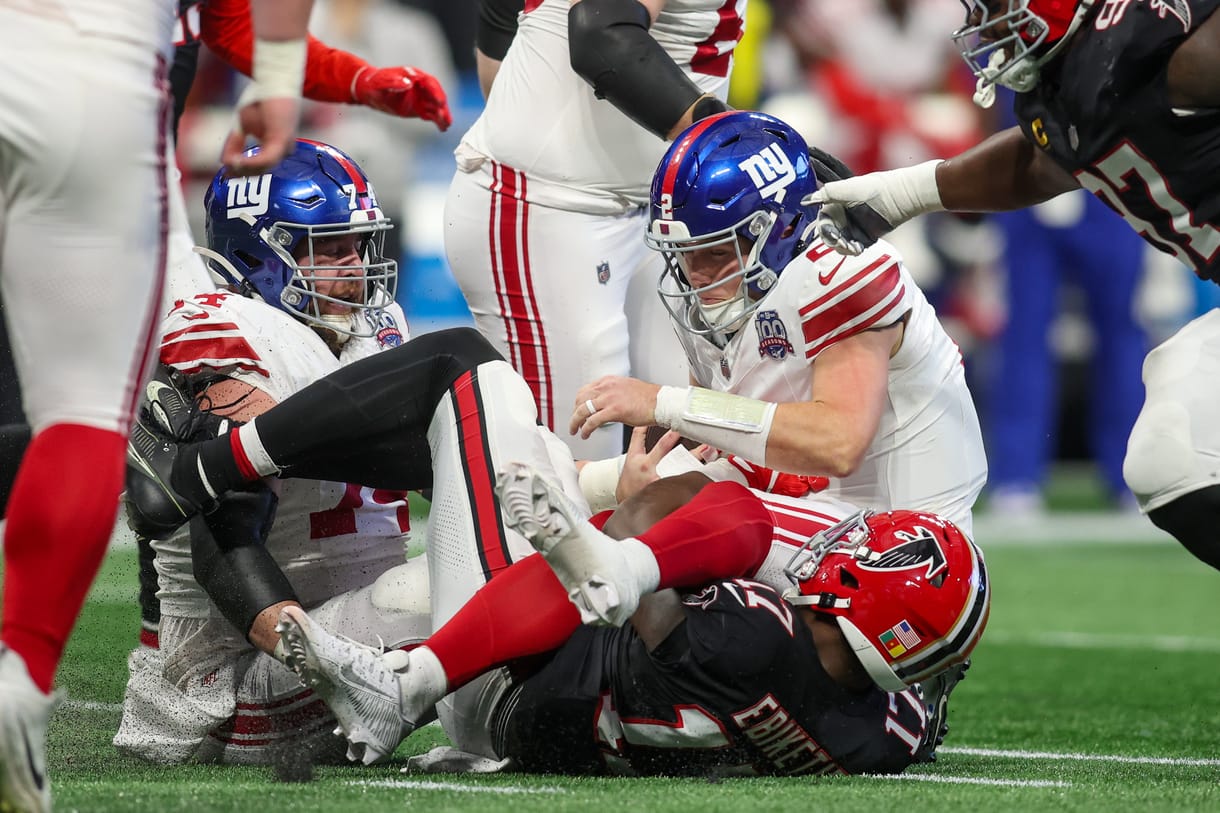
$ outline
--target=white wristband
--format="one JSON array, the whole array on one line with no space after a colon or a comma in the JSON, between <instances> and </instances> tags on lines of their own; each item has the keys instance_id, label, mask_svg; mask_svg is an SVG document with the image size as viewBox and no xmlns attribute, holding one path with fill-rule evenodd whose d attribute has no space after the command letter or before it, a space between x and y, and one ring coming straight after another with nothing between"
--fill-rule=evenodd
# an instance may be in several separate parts
<instances>
[{"instance_id":1,"label":"white wristband","mask_svg":"<svg viewBox=\"0 0 1220 813\"><path fill-rule=\"evenodd\" d=\"M307 40L272 41L259 39L254 42L252 75L257 87L254 99L285 98L301 98L307 55Z\"/></svg>"},{"instance_id":2,"label":"white wristband","mask_svg":"<svg viewBox=\"0 0 1220 813\"><path fill-rule=\"evenodd\" d=\"M892 177L896 182L892 194L895 209L905 215L903 221L916 215L944 210L936 177L936 169L943 160L935 159L917 165L893 171Z\"/></svg>"},{"instance_id":3,"label":"white wristband","mask_svg":"<svg viewBox=\"0 0 1220 813\"><path fill-rule=\"evenodd\" d=\"M765 461L767 440L777 404L697 387L680 387L662 386L657 394L654 412L656 423L679 432L682 436L709 445L724 452L736 454L750 460Z\"/></svg>"},{"instance_id":4,"label":"white wristband","mask_svg":"<svg viewBox=\"0 0 1220 813\"><path fill-rule=\"evenodd\" d=\"M626 453L617 457L586 462L579 472L578 479L581 490L590 506L591 511L595 513L617 507L618 503L616 492L619 479L626 460Z\"/></svg>"}]
</instances>

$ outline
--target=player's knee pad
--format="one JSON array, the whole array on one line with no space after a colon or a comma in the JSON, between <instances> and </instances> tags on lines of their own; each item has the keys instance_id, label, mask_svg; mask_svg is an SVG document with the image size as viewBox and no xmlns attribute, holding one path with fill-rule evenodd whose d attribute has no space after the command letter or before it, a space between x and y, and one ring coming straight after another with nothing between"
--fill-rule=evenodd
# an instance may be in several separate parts
<instances>
[{"instance_id":1,"label":"player's knee pad","mask_svg":"<svg viewBox=\"0 0 1220 813\"><path fill-rule=\"evenodd\" d=\"M1196 557L1215 568L1220 570L1220 485L1212 485L1185 494L1164 505L1149 512L1149 518L1160 528L1171 534Z\"/></svg>"},{"instance_id":2,"label":"player's knee pad","mask_svg":"<svg viewBox=\"0 0 1220 813\"><path fill-rule=\"evenodd\" d=\"M1145 404L1130 434L1123 469L1124 480L1145 510L1157 507L1164 497L1188 485L1198 474L1197 458L1191 434L1191 415L1184 405L1171 399Z\"/></svg>"},{"instance_id":3,"label":"player's knee pad","mask_svg":"<svg viewBox=\"0 0 1220 813\"><path fill-rule=\"evenodd\" d=\"M376 579L371 587L370 599L373 607L382 612L411 613L426 616L430 613L430 594L427 556L424 554L413 558L384 572Z\"/></svg>"}]
</instances>

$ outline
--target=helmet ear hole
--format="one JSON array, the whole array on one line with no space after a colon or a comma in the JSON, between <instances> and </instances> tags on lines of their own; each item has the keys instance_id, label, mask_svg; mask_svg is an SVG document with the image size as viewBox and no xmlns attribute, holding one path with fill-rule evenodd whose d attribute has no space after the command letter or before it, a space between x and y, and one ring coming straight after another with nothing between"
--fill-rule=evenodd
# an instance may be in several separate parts
<instances>
[{"instance_id":1,"label":"helmet ear hole","mask_svg":"<svg viewBox=\"0 0 1220 813\"><path fill-rule=\"evenodd\" d=\"M840 583L842 586L854 589L859 589L859 582L856 576L843 567L839 567L838 570Z\"/></svg>"},{"instance_id":2,"label":"helmet ear hole","mask_svg":"<svg viewBox=\"0 0 1220 813\"><path fill-rule=\"evenodd\" d=\"M936 588L941 588L947 575L947 571L942 571L929 579L929 584Z\"/></svg>"},{"instance_id":3,"label":"helmet ear hole","mask_svg":"<svg viewBox=\"0 0 1220 813\"><path fill-rule=\"evenodd\" d=\"M253 269L260 267L262 265L262 261L258 258L245 251L240 250L236 250L232 253L248 268Z\"/></svg>"}]
</instances>

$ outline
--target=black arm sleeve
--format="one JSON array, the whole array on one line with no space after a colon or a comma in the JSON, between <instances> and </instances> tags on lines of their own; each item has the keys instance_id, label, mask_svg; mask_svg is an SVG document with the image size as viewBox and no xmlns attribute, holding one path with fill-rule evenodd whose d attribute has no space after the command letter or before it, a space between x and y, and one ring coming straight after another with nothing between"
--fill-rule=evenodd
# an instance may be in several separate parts
<instances>
[{"instance_id":1,"label":"black arm sleeve","mask_svg":"<svg viewBox=\"0 0 1220 813\"><path fill-rule=\"evenodd\" d=\"M479 13L476 30L476 46L480 52L493 59L502 60L515 36L518 24L518 16L524 7L524 0L480 0Z\"/></svg>"},{"instance_id":2,"label":"black arm sleeve","mask_svg":"<svg viewBox=\"0 0 1220 813\"><path fill-rule=\"evenodd\" d=\"M596 96L607 100L629 117L661 138L665 138L689 107L704 94L649 33L651 22L648 10L636 0L583 0L570 8L568 21L570 57L572 68L593 86Z\"/></svg>"},{"instance_id":3,"label":"black arm sleeve","mask_svg":"<svg viewBox=\"0 0 1220 813\"><path fill-rule=\"evenodd\" d=\"M193 517L190 524L193 570L196 579L226 619L247 636L254 621L263 609L284 601L298 601L295 591L265 546L266 537L274 520L276 497L267 487L260 485L253 491L231 492L222 497L216 510L207 515Z\"/></svg>"}]
</instances>

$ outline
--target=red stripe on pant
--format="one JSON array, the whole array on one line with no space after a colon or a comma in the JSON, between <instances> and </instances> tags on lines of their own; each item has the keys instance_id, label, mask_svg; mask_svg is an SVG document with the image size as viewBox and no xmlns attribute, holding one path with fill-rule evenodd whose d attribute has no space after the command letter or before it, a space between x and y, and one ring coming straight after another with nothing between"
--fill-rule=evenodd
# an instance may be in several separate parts
<instances>
[{"instance_id":1,"label":"red stripe on pant","mask_svg":"<svg viewBox=\"0 0 1220 813\"><path fill-rule=\"evenodd\" d=\"M493 183L491 189L491 214L489 230L489 243L495 287L509 348L510 361L530 386L541 418L549 428L554 429L553 381L549 364L549 350L544 326L539 316L532 278L528 237L530 204L525 200L526 178L522 173L501 164L493 164Z\"/></svg>"},{"instance_id":2,"label":"red stripe on pant","mask_svg":"<svg viewBox=\"0 0 1220 813\"><path fill-rule=\"evenodd\" d=\"M463 373L451 389L467 496L471 507L480 560L487 581L511 563L494 489L495 473L488 443L487 429L482 410L483 402L478 386L476 372Z\"/></svg>"}]
</instances>

